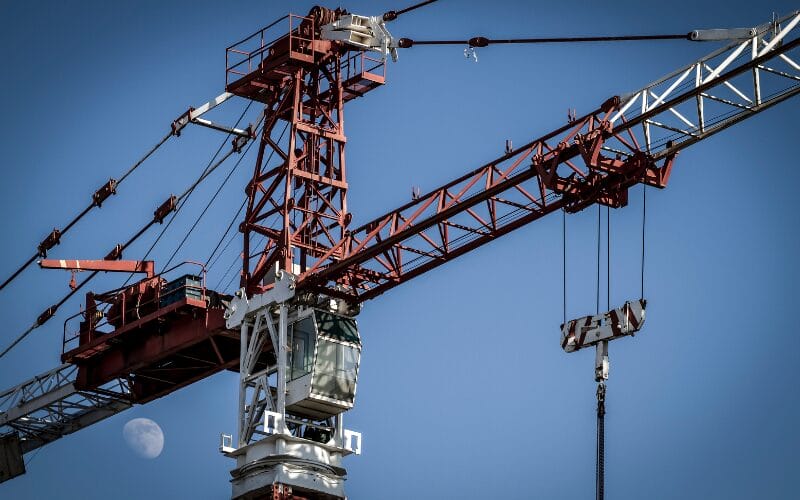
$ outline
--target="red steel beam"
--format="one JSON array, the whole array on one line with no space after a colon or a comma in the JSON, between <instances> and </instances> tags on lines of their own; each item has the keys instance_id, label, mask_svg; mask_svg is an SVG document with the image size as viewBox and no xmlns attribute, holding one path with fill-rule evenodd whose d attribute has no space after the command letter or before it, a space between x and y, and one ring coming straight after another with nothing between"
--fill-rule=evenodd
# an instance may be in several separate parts
<instances>
[{"instance_id":1,"label":"red steel beam","mask_svg":"<svg viewBox=\"0 0 800 500\"><path fill-rule=\"evenodd\" d=\"M412 278L556 210L579 211L596 202L618 208L627 204L627 188L639 183L665 188L675 155L669 155L659 163L647 154L634 150L623 158L602 155L602 146L612 136L622 142L611 126L609 119L619 108L619 99L613 98L594 111L550 133L402 206L350 232L317 260L319 264L299 276L298 287L323 291L358 302L370 299ZM327 266L321 265L335 255L344 255L341 259ZM346 293L336 289L338 285L345 285Z\"/></svg>"},{"instance_id":2,"label":"red steel beam","mask_svg":"<svg viewBox=\"0 0 800 500\"><path fill-rule=\"evenodd\" d=\"M52 269L81 270L115 272L145 273L149 279L154 276L154 261L144 261L122 260L115 261L107 260L71 260L43 259L38 262L41 268Z\"/></svg>"}]
</instances>

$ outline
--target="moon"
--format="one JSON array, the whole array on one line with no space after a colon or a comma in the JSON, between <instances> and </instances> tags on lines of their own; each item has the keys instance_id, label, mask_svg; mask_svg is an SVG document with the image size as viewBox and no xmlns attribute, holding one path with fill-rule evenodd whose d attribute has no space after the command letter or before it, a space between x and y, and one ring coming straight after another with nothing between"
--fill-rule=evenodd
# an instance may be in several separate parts
<instances>
[{"instance_id":1,"label":"moon","mask_svg":"<svg viewBox=\"0 0 800 500\"><path fill-rule=\"evenodd\" d=\"M152 459L156 458L161 454L164 444L164 435L162 430L156 422L147 418L134 418L125 424L123 430L123 435L125 440L131 449L138 455L143 458Z\"/></svg>"}]
</instances>

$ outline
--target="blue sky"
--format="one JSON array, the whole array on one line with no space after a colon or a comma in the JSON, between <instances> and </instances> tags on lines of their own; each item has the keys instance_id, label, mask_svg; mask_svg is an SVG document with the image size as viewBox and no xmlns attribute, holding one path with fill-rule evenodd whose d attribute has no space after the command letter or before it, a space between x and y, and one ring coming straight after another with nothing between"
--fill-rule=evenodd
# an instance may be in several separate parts
<instances>
[{"instance_id":1,"label":"blue sky","mask_svg":"<svg viewBox=\"0 0 800 500\"><path fill-rule=\"evenodd\" d=\"M800 102L797 97L680 154L668 190L649 192L646 285L648 319L642 335L612 344L606 427L607 493L612 498L794 498L798 459L800 403L794 379L798 358L795 321L800 244L793 215L800 176L795 148ZM589 498L594 492L594 409L593 352L565 355L558 345L561 317L561 217L551 215L367 303L359 318L364 345L356 408L346 418L347 426L364 434L364 455L347 460L349 496L355 499L456 498ZM117 176L166 132L172 119L224 91L224 47L288 12L306 13L312 2L87 2L76 4L31 1L0 4L3 117L0 223L7 243L0 250L1 272L10 272L54 226L63 226L109 176ZM713 45L665 42L621 45L481 48L478 64L465 62L461 47L412 48L388 69L388 85L347 106L349 204L357 225L409 200L412 185L427 191L501 154L507 138L519 145L563 124L568 108L589 112L610 96L637 88L713 49ZM218 433L235 431L236 375L220 374L148 405L135 408L46 447L30 461L27 475L0 485L2 498L226 498L231 461L217 453ZM786 1L733 4L729 2L609 3L458 2L444 0L396 20L389 28L397 37L426 38L681 33L697 28L755 25L799 7ZM212 131L189 129L138 171L103 208L82 221L50 255L61 258L100 258L135 231L169 193L180 193L198 175L223 138ZM0 294L4 346L67 290L68 273L31 269ZM635 188L628 208L612 212L612 304L639 296L641 191ZM568 218L568 317L594 311L595 208ZM9 387L57 365L64 317L79 310L78 297L0 362L0 387ZM241 202L250 164L245 160L178 258L204 260ZM158 460L142 460L124 445L122 426L134 417L152 418L164 429L166 444ZM153 255L158 263L166 260L224 175L227 166L197 192ZM355 1L342 6L360 14L378 14L404 3ZM234 244L209 275L211 286L220 281L238 251ZM236 101L214 116L231 124L246 103ZM92 283L95 292L119 286L119 276L106 275ZM141 257L156 235L152 232L126 254Z\"/></svg>"}]
</instances>

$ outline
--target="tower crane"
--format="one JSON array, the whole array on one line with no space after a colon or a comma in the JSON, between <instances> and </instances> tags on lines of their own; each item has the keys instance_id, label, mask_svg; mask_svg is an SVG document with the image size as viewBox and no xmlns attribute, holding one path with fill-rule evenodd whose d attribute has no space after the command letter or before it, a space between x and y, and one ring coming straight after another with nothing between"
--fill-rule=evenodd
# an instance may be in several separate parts
<instances>
[{"instance_id":1,"label":"tower crane","mask_svg":"<svg viewBox=\"0 0 800 500\"><path fill-rule=\"evenodd\" d=\"M594 109L494 159L371 220L355 224L347 200L345 105L385 85L387 60L423 44L395 39L386 26L399 12L370 17L315 6L307 15L290 14L226 49L226 92L207 104L189 110L174 121L168 139L192 123L232 135L231 155L251 142L258 150L239 228L243 238L240 288L232 296L207 288L203 269L167 279L175 267L156 274L152 261L121 261L123 244L99 261L41 259L41 268L145 273L143 280L103 293L87 292L84 309L65 324L61 365L0 394L0 481L24 473L22 455L137 404L144 404L226 369L239 372L237 434L221 437L220 451L237 462L232 474L232 498L345 499L343 457L361 452L361 434L345 427L343 414L355 405L362 342L356 319L362 303L553 212L577 213L591 206L625 207L633 185L665 188L680 151L800 93L800 11L751 29L690 33L687 38L723 40L726 45L636 91L608 98ZM235 97L264 106L258 122L246 128L216 124L202 115ZM562 345L567 351L605 342L628 332L600 330L589 340L574 330L588 324L598 327L601 318L586 318L563 325ZM171 196L155 210L153 220L135 237L179 208L180 197ZM54 230L38 247L37 256L46 257L67 231ZM86 213L110 196L119 182L112 180L97 191ZM52 305L37 320L36 326L46 323L59 309ZM632 308L644 308L643 299L618 309L626 318ZM467 45L481 48L492 41L478 36Z\"/></svg>"}]
</instances>

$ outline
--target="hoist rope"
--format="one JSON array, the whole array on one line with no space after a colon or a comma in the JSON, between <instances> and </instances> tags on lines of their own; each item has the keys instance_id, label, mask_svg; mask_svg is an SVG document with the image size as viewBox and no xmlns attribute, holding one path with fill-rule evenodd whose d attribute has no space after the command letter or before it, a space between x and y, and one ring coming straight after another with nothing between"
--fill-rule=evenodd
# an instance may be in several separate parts
<instances>
[{"instance_id":1,"label":"hoist rope","mask_svg":"<svg viewBox=\"0 0 800 500\"><path fill-rule=\"evenodd\" d=\"M136 170L140 166L173 135L172 130L167 134L141 158L133 165L116 181L112 179L105 185L93 194L91 203L66 225L63 229L59 230L55 229L52 234L57 234L56 239L47 238L42 242L36 252L22 265L5 280L0 286L0 291L4 288L17 277L39 257L45 257L48 250L59 243L60 238L64 236L72 227L95 207L99 208L108 196L116 194L116 190L124 180Z\"/></svg>"},{"instance_id":2,"label":"hoist rope","mask_svg":"<svg viewBox=\"0 0 800 500\"><path fill-rule=\"evenodd\" d=\"M610 217L610 206L606 206L607 238L607 310L611 310L610 305L611 280L610 276L611 264L611 251L610 236L611 232Z\"/></svg>"},{"instance_id":3,"label":"hoist rope","mask_svg":"<svg viewBox=\"0 0 800 500\"><path fill-rule=\"evenodd\" d=\"M596 456L596 500L604 500L604 477L605 473L604 460L604 426L605 406L606 386L603 382L599 382L597 389L597 433Z\"/></svg>"},{"instance_id":4,"label":"hoist rope","mask_svg":"<svg viewBox=\"0 0 800 500\"><path fill-rule=\"evenodd\" d=\"M566 210L562 208L562 262L563 280L562 284L563 300L563 324L566 324L567 319L566 314L567 297L566 284L566 276L567 278L566 265Z\"/></svg>"},{"instance_id":5,"label":"hoist rope","mask_svg":"<svg viewBox=\"0 0 800 500\"><path fill-rule=\"evenodd\" d=\"M4 356L25 338L36 329L41 326L54 316L58 309L97 275L101 271L93 271L88 277L79 283L59 301L44 311L30 327L21 334L7 347L0 354L0 359ZM155 219L150 221L131 238L125 244L120 246L120 252L123 251L144 234L149 227L156 223Z\"/></svg>"},{"instance_id":6,"label":"hoist rope","mask_svg":"<svg viewBox=\"0 0 800 500\"><path fill-rule=\"evenodd\" d=\"M596 285L596 314L600 315L599 314L600 308L600 290L601 286L600 282L601 258L601 206L599 203L597 206L597 254Z\"/></svg>"},{"instance_id":7,"label":"hoist rope","mask_svg":"<svg viewBox=\"0 0 800 500\"><path fill-rule=\"evenodd\" d=\"M645 241L646 232L645 234L646 226L646 198L647 186L643 184L643 192L642 199L643 197L642 220L642 231L641 254L641 281L640 298L644 300L644 292L645 270Z\"/></svg>"},{"instance_id":8,"label":"hoist rope","mask_svg":"<svg viewBox=\"0 0 800 500\"><path fill-rule=\"evenodd\" d=\"M227 289L233 281L236 275L234 274L230 281L224 287L220 288L224 280L228 277L229 273L233 270L234 266L243 258L242 253L238 254L235 257L224 273L217 282L213 289L217 291L221 292Z\"/></svg>"}]
</instances>

